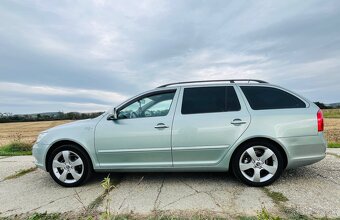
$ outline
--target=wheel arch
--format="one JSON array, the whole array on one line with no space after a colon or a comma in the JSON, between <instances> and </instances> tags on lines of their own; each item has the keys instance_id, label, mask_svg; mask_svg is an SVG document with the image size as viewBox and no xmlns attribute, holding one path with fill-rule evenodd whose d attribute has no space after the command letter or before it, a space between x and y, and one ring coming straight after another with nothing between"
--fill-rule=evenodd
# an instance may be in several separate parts
<instances>
[{"instance_id":1,"label":"wheel arch","mask_svg":"<svg viewBox=\"0 0 340 220\"><path fill-rule=\"evenodd\" d=\"M71 140L58 140L50 146L46 154L44 163L45 163L46 170L48 173L48 162L50 158L50 156L54 149L55 149L60 146L65 145L74 145L79 147L79 149L83 151L88 158L91 165L92 170L93 168L93 162L91 157L89 153L85 147L75 141Z\"/></svg>"},{"instance_id":2,"label":"wheel arch","mask_svg":"<svg viewBox=\"0 0 340 220\"><path fill-rule=\"evenodd\" d=\"M250 142L257 141L261 141L268 142L276 146L277 146L278 150L279 150L283 157L284 163L284 168L286 168L288 164L288 156L286 151L284 147L278 142L270 138L266 137L254 137L244 140L237 145L234 149L231 155L229 162L229 170L232 170L232 159L234 156L236 152L239 147Z\"/></svg>"}]
</instances>

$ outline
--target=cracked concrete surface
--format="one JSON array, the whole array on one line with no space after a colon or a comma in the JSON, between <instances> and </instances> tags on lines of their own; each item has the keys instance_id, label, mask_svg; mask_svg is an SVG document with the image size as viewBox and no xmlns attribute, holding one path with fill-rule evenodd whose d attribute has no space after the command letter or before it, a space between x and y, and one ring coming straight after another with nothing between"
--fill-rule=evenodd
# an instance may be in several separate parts
<instances>
[{"instance_id":1,"label":"cracked concrete surface","mask_svg":"<svg viewBox=\"0 0 340 220\"><path fill-rule=\"evenodd\" d=\"M141 214L148 214L158 212L174 213L183 212L188 212L192 213L206 211L225 216L254 216L264 206L269 212L282 215L280 207L259 188L248 187L237 181L234 177L224 173L125 173L120 183L107 196L104 201L109 198L111 213L122 214L130 213ZM98 174L85 185L77 188L63 188L53 182L48 173L40 170L36 170L18 178L0 182L0 217L29 212L66 212L70 211L81 212L103 192L100 182L106 174ZM319 217L325 216L332 217L340 217L340 158L329 154L326 159L314 165L286 171L280 179L272 185L268 187L271 191L280 192L290 200L282 204L289 208L293 208L300 213L310 216ZM29 156L11 157L0 159L0 178L2 179L22 169L33 167L33 158ZM105 211L105 201L96 208L100 211ZM111 179L121 178L121 175L111 173ZM332 149L331 154L340 154L340 149Z\"/></svg>"},{"instance_id":2,"label":"cracked concrete surface","mask_svg":"<svg viewBox=\"0 0 340 220\"><path fill-rule=\"evenodd\" d=\"M321 217L325 216L330 217L340 217L340 159L332 155L327 155L326 159L323 160L318 163L308 166L286 171L280 179L269 187L268 188L273 191L280 192L290 200L286 203L286 207L294 208L300 213L310 216ZM340 149L336 149L338 153L340 153Z\"/></svg>"},{"instance_id":3,"label":"cracked concrete surface","mask_svg":"<svg viewBox=\"0 0 340 220\"><path fill-rule=\"evenodd\" d=\"M80 211L102 193L103 191L100 185L98 184L99 180L90 182L90 183L82 187L74 188L63 188L53 182L46 172L39 170L35 171L18 178L4 181L0 183L0 216L8 216L13 214L17 214L29 212L57 212ZM77 198L77 193L80 197L80 202Z\"/></svg>"},{"instance_id":4,"label":"cracked concrete surface","mask_svg":"<svg viewBox=\"0 0 340 220\"><path fill-rule=\"evenodd\" d=\"M15 156L11 157L4 157L0 158L0 170L1 168L0 175L0 182L2 182L4 178L14 174L19 171L24 169L28 169L34 167L35 167L34 163L34 158L31 156Z\"/></svg>"},{"instance_id":5,"label":"cracked concrete surface","mask_svg":"<svg viewBox=\"0 0 340 220\"><path fill-rule=\"evenodd\" d=\"M132 213L136 213L145 214L157 211L168 212L188 211L192 212L207 211L234 216L243 215L254 215L265 206L271 213L278 213L278 209L271 200L264 194L260 188L251 188L241 184L232 177L222 173L152 173L138 174L132 173L126 175L122 183L114 190L110 194L111 203L110 206L112 212L121 214ZM103 205L100 210L105 210ZM143 181L139 181L143 176Z\"/></svg>"}]
</instances>

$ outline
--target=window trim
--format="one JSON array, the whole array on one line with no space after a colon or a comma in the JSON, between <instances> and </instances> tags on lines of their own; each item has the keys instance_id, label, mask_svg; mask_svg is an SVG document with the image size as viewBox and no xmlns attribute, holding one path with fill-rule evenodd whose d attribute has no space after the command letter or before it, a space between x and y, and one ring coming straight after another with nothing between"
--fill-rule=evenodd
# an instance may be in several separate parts
<instances>
[{"instance_id":1,"label":"window trim","mask_svg":"<svg viewBox=\"0 0 340 220\"><path fill-rule=\"evenodd\" d=\"M181 105L179 111L181 115L189 115L208 114L215 114L222 113L235 112L239 112L242 110L242 106L240 98L237 93L236 88L234 85L203 85L198 86L197 85L193 86L183 87L182 90ZM182 112L184 96L185 89L205 88L212 88L215 87L224 87L225 91L225 108L226 110L227 99L228 98L227 87L231 87L233 88L237 99L239 103L239 110L230 111L224 110L225 111L213 112L209 112L191 113L183 114Z\"/></svg>"},{"instance_id":2,"label":"window trim","mask_svg":"<svg viewBox=\"0 0 340 220\"><path fill-rule=\"evenodd\" d=\"M310 107L310 105L308 101L304 98L297 94L291 91L286 89L279 86L271 85L264 85L260 84L262 85L238 85L239 88L247 104L251 110L256 111L275 110L284 110L301 109L305 109ZM287 93L295 97L301 101L305 104L305 107L297 108L281 108L263 109L253 109L249 102L249 101L244 92L242 89L242 87L261 87L277 89Z\"/></svg>"},{"instance_id":3,"label":"window trim","mask_svg":"<svg viewBox=\"0 0 340 220\"><path fill-rule=\"evenodd\" d=\"M145 93L134 98L133 98L117 108L117 115L119 115L119 113L121 110L139 100L150 96L163 94L167 93L171 93L174 92L174 96L171 103L170 108L167 114L163 116L144 117L134 118L121 118L116 120L134 119L149 118L163 117L168 115L172 107L173 102L176 96L177 89L168 89L166 90L162 90L154 91L146 93Z\"/></svg>"},{"instance_id":4,"label":"window trim","mask_svg":"<svg viewBox=\"0 0 340 220\"><path fill-rule=\"evenodd\" d=\"M238 101L239 105L239 109L237 110L232 110L232 111L230 110L225 112L238 112L242 110L241 97L238 96L240 95L238 95L236 87L232 85L227 85L226 88L226 104L227 106L225 107L228 107L227 103L228 97L227 87L229 87L233 88L235 95L235 96Z\"/></svg>"}]
</instances>

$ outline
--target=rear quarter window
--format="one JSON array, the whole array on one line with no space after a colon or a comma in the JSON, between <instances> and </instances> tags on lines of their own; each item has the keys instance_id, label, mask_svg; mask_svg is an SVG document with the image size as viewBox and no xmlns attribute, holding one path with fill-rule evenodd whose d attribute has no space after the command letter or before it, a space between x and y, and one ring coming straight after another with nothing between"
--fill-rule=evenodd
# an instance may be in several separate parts
<instances>
[{"instance_id":1,"label":"rear quarter window","mask_svg":"<svg viewBox=\"0 0 340 220\"><path fill-rule=\"evenodd\" d=\"M255 86L240 86L249 103L252 109L257 110L276 109L299 108L306 108L306 104L302 100L295 96L287 92L280 89L271 87Z\"/></svg>"}]
</instances>

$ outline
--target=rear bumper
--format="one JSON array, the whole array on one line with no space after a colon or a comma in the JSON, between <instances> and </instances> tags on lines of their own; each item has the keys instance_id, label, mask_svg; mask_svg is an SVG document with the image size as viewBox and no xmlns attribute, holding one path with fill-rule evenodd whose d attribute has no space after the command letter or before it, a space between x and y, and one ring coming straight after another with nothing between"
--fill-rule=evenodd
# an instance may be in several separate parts
<instances>
[{"instance_id":1,"label":"rear bumper","mask_svg":"<svg viewBox=\"0 0 340 220\"><path fill-rule=\"evenodd\" d=\"M291 169L294 168L308 165L313 164L320 161L325 158L326 155L322 155L322 156L309 157L295 158L290 161L287 166L287 169Z\"/></svg>"},{"instance_id":2,"label":"rear bumper","mask_svg":"<svg viewBox=\"0 0 340 220\"><path fill-rule=\"evenodd\" d=\"M303 166L309 165L317 162L325 158L326 154L327 143L324 137L322 132L319 132L318 135L312 136L293 137L283 138L279 138L279 140L285 148L288 158L288 162L287 167L288 169Z\"/></svg>"}]
</instances>

